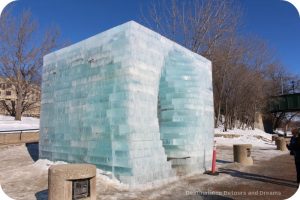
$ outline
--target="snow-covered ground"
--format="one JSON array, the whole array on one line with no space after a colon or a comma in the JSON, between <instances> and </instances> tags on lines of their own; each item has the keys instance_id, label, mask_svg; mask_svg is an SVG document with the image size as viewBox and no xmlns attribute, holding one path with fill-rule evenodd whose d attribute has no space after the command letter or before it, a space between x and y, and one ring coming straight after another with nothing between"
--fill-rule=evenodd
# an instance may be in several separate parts
<instances>
[{"instance_id":1,"label":"snow-covered ground","mask_svg":"<svg viewBox=\"0 0 300 200\"><path fill-rule=\"evenodd\" d=\"M286 133L282 130L278 129L274 131L275 133L276 134L281 135L285 135L286 134L288 136L292 136L292 135L291 131L286 131Z\"/></svg>"},{"instance_id":2,"label":"snow-covered ground","mask_svg":"<svg viewBox=\"0 0 300 200\"><path fill-rule=\"evenodd\" d=\"M111 186L118 187L118 189L127 190L129 189L128 185L122 183L118 180L114 178L112 178L111 173L112 172L107 172L97 168L97 180L98 182L102 182ZM62 161L58 161L54 162L46 159L38 159L33 165L37 170L48 171L49 167L53 165L68 164L67 162Z\"/></svg>"},{"instance_id":3,"label":"snow-covered ground","mask_svg":"<svg viewBox=\"0 0 300 200\"><path fill-rule=\"evenodd\" d=\"M264 131L258 129L252 130L247 130L249 129L243 130L239 129L229 130L227 132L223 132L223 127L215 128L215 132L216 136L215 138L217 145L230 146L234 144L252 144L253 146L264 147L270 147L270 144L272 144L271 139L272 135L264 132ZM22 121L15 121L13 117L0 115L0 131L16 130L33 129L39 129L39 124L40 120L38 118L26 117L22 117Z\"/></svg>"},{"instance_id":4,"label":"snow-covered ground","mask_svg":"<svg viewBox=\"0 0 300 200\"><path fill-rule=\"evenodd\" d=\"M214 138L216 142L218 155L217 159L228 161L232 161L233 157L232 152L232 146L235 144L252 144L251 155L255 161L260 160L268 160L274 157L282 155L288 153L286 152L278 151L274 141L272 141L272 134L267 133L259 129L251 130L245 129L247 130L235 129L226 131L228 132L223 132L223 127L215 128L215 138ZM222 151L219 150L222 149Z\"/></svg>"},{"instance_id":5,"label":"snow-covered ground","mask_svg":"<svg viewBox=\"0 0 300 200\"><path fill-rule=\"evenodd\" d=\"M33 150L38 151L33 144L29 146L27 145L4 147L0 147L0 163L4 163L0 167L0 183L5 193L13 199L24 200L36 199L41 200L48 200L48 195L47 189L48 183L48 168L54 164L62 164L65 162L52 162L48 160L40 159L35 162L32 157ZM221 181L225 181L225 184L232 184L232 182L237 180L232 178L230 174L223 173L216 177L205 175L198 173L192 175L180 177L174 181L172 180L165 180L170 183L163 186L155 184L152 188L150 187L139 186L132 189L126 184L121 183L117 180L111 177L108 173L98 169L97 172L97 199L106 199L104 200L117 199L188 199L178 197L176 196L188 190L201 190L201 187L206 184L210 187L215 185ZM219 146L217 150L217 168L228 168L235 170L244 170L244 166L233 163L233 154L232 147ZM256 165L260 162L268 160L277 156L287 154L287 152L283 152L276 150L271 150L264 148L254 148L251 154Z\"/></svg>"},{"instance_id":6,"label":"snow-covered ground","mask_svg":"<svg viewBox=\"0 0 300 200\"><path fill-rule=\"evenodd\" d=\"M245 129L247 130L235 129L226 131L228 132L223 132L223 127L220 127L215 129L215 138L217 145L231 146L234 144L252 144L253 146L264 147L270 147L271 144L275 144L272 141L272 135L263 131L259 129L251 130Z\"/></svg>"},{"instance_id":7,"label":"snow-covered ground","mask_svg":"<svg viewBox=\"0 0 300 200\"><path fill-rule=\"evenodd\" d=\"M22 116L21 121L16 121L15 122L14 117L0 115L0 131L18 130L31 129L39 129L39 124L40 120L37 118L27 117L23 117Z\"/></svg>"},{"instance_id":8,"label":"snow-covered ground","mask_svg":"<svg viewBox=\"0 0 300 200\"><path fill-rule=\"evenodd\" d=\"M38 155L37 144L33 144L33 146L23 145L19 146L5 147L0 148L0 163L6 163L0 166L0 181L5 193L15 199L33 199L46 200L48 197L47 193L48 169L52 164L62 164L65 162L52 162L48 160L40 159L35 162L33 158ZM217 167L220 168L233 165L237 169L242 169L242 166L236 165L233 161L233 156L232 145L245 143L253 145L251 155L255 163L268 160L288 153L276 150L275 143L270 140L272 135L258 129L252 130L244 130L236 129L226 132L220 127L215 130L217 144ZM165 180L172 186L161 190L157 190L153 189L161 184L150 185L145 185L131 189L128 185L121 183L107 172L97 169L97 199L142 199L147 198L150 192L152 199L158 199L162 196L170 194L177 188L181 188L188 183L186 180L194 180L197 176L202 183L213 185L218 181L229 178L229 175L222 175L218 180L199 174L189 177L175 177L176 179ZM14 121L13 117L0 116L0 130L23 129L39 128L39 119L23 117L22 122ZM152 190L157 192L151 193ZM146 190L150 191L148 194Z\"/></svg>"}]
</instances>

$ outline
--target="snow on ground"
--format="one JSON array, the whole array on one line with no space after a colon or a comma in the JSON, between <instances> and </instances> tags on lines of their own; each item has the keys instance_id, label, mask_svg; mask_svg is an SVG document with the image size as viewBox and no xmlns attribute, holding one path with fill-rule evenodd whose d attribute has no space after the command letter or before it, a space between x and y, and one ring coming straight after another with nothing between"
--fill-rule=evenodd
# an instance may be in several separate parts
<instances>
[{"instance_id":1,"label":"snow on ground","mask_svg":"<svg viewBox=\"0 0 300 200\"><path fill-rule=\"evenodd\" d=\"M40 120L38 118L28 117L23 117L22 116L21 121L16 121L15 122L14 117L8 116L0 115L0 131L18 130L31 129L39 129L39 124Z\"/></svg>"},{"instance_id":2,"label":"snow on ground","mask_svg":"<svg viewBox=\"0 0 300 200\"><path fill-rule=\"evenodd\" d=\"M0 163L4 163L0 165L0 183L5 193L13 199L24 200L38 199L39 200L48 200L48 194L47 187L48 181L48 168L52 165L59 164L63 164L66 162L54 162L43 159L37 160L35 163L32 158L33 150L38 151L38 148L33 148L36 144L28 145L0 147ZM237 179L231 179L231 174L221 173L218 177L210 176L199 173L188 176L179 177L177 181L171 181L163 186L154 184L152 188L148 187L142 189L143 185L131 189L128 185L121 183L115 179L108 173L98 169L97 172L97 199L168 199L184 199L176 196L180 194L185 194L186 191L201 191L203 185L213 186L222 181L228 184ZM246 167L233 163L233 154L232 147L226 146L219 146L217 150L217 168L226 168L236 170L242 170ZM261 161L267 160L279 155L287 154L288 153L264 148L254 148L251 154L254 160L254 164L256 165Z\"/></svg>"},{"instance_id":3,"label":"snow on ground","mask_svg":"<svg viewBox=\"0 0 300 200\"><path fill-rule=\"evenodd\" d=\"M252 144L253 146L262 147L271 147L269 146L275 143L273 142L272 141L272 135L263 131L259 129L251 130L245 129L247 130L235 129L226 131L228 132L223 132L223 127L220 127L215 129L215 140L217 144L218 145L231 146L234 144Z\"/></svg>"},{"instance_id":4,"label":"snow on ground","mask_svg":"<svg viewBox=\"0 0 300 200\"><path fill-rule=\"evenodd\" d=\"M67 163L63 161L59 161L53 162L46 159L40 159L36 161L33 165L33 166L41 169L42 170L48 170L51 165L67 164Z\"/></svg>"},{"instance_id":5,"label":"snow on ground","mask_svg":"<svg viewBox=\"0 0 300 200\"><path fill-rule=\"evenodd\" d=\"M217 145L232 146L234 144L252 144L253 146L257 146L264 147L269 146L271 143L271 139L272 135L264 132L264 131L258 129L252 130L247 130L249 129L243 130L239 129L229 130L227 132L223 132L223 127L220 127L215 129L215 139L217 143ZM16 130L33 129L39 129L39 121L41 121L37 118L27 117L22 117L22 121L15 121L13 117L0 115L0 131Z\"/></svg>"},{"instance_id":6,"label":"snow on ground","mask_svg":"<svg viewBox=\"0 0 300 200\"><path fill-rule=\"evenodd\" d=\"M249 129L243 130L239 129L229 130L227 132L223 132L223 127L215 128L215 139L218 145L231 146L234 144L251 144L254 146L264 147L268 147L272 144L271 139L272 135L264 132L264 131L258 129L252 130L247 130ZM13 117L0 115L0 131L16 130L33 129L39 129L39 119L30 117L22 117L22 121L15 121Z\"/></svg>"},{"instance_id":7,"label":"snow on ground","mask_svg":"<svg viewBox=\"0 0 300 200\"><path fill-rule=\"evenodd\" d=\"M0 163L5 163L0 166L0 182L3 186L3 190L10 196L15 199L36 199L43 200L48 198L47 193L48 169L51 165L62 164L66 162L53 162L48 160L42 159L35 161L34 157L38 158L38 147L36 143L32 145L25 145L9 147L4 147L0 148ZM258 129L252 130L246 130L236 129L223 132L223 127L215 128L215 139L217 143L217 167L233 166L237 167L233 161L233 157L232 144L252 144L251 156L253 157L254 163L267 160L288 153L276 150L275 143L271 141L272 135ZM171 194L179 188L185 188L182 186L187 184L186 180L194 180L197 176L202 184L206 184L215 185L215 181L219 181L228 178L228 175L224 175L217 179L204 176L201 174L189 177L181 177L177 180L178 176L174 179L166 180L171 187L165 189L160 192L160 189L154 191L154 188L158 187L165 182L146 185L142 185L133 189L114 178L110 173L97 169L97 199L138 199L141 197L148 197L146 190L157 192L150 193L150 199L160 198L160 196L165 196ZM39 129L39 119L28 117L23 117L21 121L15 121L13 117L0 115L0 131L28 129ZM242 166L238 166L238 169L242 169Z\"/></svg>"},{"instance_id":8,"label":"snow on ground","mask_svg":"<svg viewBox=\"0 0 300 200\"><path fill-rule=\"evenodd\" d=\"M281 135L285 136L283 135L291 136L292 136L292 135L291 131L288 131L284 132L284 131L280 129L277 129L273 132L276 134Z\"/></svg>"},{"instance_id":9,"label":"snow on ground","mask_svg":"<svg viewBox=\"0 0 300 200\"><path fill-rule=\"evenodd\" d=\"M271 138L271 134L266 133L263 131L258 129L252 130L247 130L249 129L243 130L239 129L229 130L227 132L223 132L223 127L215 128L215 139L218 145L231 146L234 144L251 144L254 146L264 147L272 145ZM39 129L39 119L30 117L22 117L22 121L15 121L13 117L0 115L0 131L16 130L33 129Z\"/></svg>"},{"instance_id":10,"label":"snow on ground","mask_svg":"<svg viewBox=\"0 0 300 200\"><path fill-rule=\"evenodd\" d=\"M122 183L118 180L116 178L112 178L111 176L111 172L107 172L100 170L102 169L97 169L96 173L97 177L97 181L103 183L108 186L117 188L120 190L128 190L128 185ZM49 167L53 165L68 164L67 162L61 161L55 161L55 162L45 159L38 159L33 165L36 169L44 171L48 171Z\"/></svg>"},{"instance_id":11,"label":"snow on ground","mask_svg":"<svg viewBox=\"0 0 300 200\"><path fill-rule=\"evenodd\" d=\"M51 165L62 164L66 162L54 162L44 159L38 159L38 144L27 145L0 147L0 163L5 163L0 166L0 182L5 193L12 198L22 200L35 199L44 200L48 199L47 182L48 184L48 169ZM112 177L111 173L97 169L97 199L159 199L164 196L168 196L172 194L176 191L181 188L183 192L186 190L193 190L190 187L186 188L186 185L192 183L196 180L202 185L206 184L210 186L214 185L219 182L229 179L230 175L224 174L217 178L211 178L200 173L190 176L173 177L174 179L160 181L156 183L131 187ZM217 168L224 168L228 167L237 170L243 170L243 166L237 165L233 160L233 155L232 144L251 143L253 146L251 154L255 164L264 161L269 160L277 156L280 156L289 153L276 150L275 143L271 141L271 135L259 130L242 130L236 129L223 132L221 128L216 128L215 134L222 137L215 137L217 144ZM32 119L24 118L22 122L32 126L38 119L30 118ZM3 118L9 122L8 117L0 116L0 128ZM195 189L201 189L199 185L195 185ZM169 185L167 187L162 185Z\"/></svg>"}]
</instances>

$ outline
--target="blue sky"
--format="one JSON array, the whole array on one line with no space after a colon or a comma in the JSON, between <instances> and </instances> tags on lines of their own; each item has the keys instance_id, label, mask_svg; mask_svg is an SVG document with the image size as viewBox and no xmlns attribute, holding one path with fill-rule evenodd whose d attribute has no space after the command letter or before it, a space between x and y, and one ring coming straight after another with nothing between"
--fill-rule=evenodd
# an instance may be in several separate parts
<instances>
[{"instance_id":1,"label":"blue sky","mask_svg":"<svg viewBox=\"0 0 300 200\"><path fill-rule=\"evenodd\" d=\"M140 8L148 4L150 0L20 0L9 5L15 15L24 9L30 9L34 16L39 22L40 28L44 29L50 25L56 25L60 27L63 38L73 43L89 37L115 26L130 20L141 21L140 14ZM248 34L252 34L267 41L270 46L276 51L278 57L291 73L300 75L300 18L295 8L289 3L279 0L235 0L239 1L244 10L242 32Z\"/></svg>"}]
</instances>

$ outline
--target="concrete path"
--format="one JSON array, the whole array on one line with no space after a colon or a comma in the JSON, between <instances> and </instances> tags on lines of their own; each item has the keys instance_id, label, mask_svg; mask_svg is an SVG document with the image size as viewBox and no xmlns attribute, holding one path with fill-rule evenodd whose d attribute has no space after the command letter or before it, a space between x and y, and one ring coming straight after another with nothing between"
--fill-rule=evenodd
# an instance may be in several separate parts
<instances>
[{"instance_id":1,"label":"concrete path","mask_svg":"<svg viewBox=\"0 0 300 200\"><path fill-rule=\"evenodd\" d=\"M220 172L220 176L212 176L200 174L195 174L188 177L182 177L178 180L157 188L151 189L138 188L134 190L130 190L103 179L97 178L97 199L171 199L238 199L252 199L256 200L263 199L285 199L293 195L297 189L295 168L293 158L286 151L285 153L275 150L274 145L269 148L254 148L252 154L254 161L254 166L244 167L232 162L233 158L232 153L232 147L218 147L217 157L218 161L217 165ZM46 200L48 195L47 186L47 166L40 166L33 163L37 158L37 154L38 150L36 145L22 146L10 146L0 147L0 182L4 192L11 197L17 200L32 200L30 199Z\"/></svg>"},{"instance_id":2,"label":"concrete path","mask_svg":"<svg viewBox=\"0 0 300 200\"><path fill-rule=\"evenodd\" d=\"M263 199L281 200L291 197L297 190L298 186L296 183L296 175L293 157L286 152L277 151L274 146L270 146L270 148L253 148L252 155L254 159L254 165L245 167L232 162L233 158L233 151L232 147L218 147L217 156L218 160L217 165L220 173L219 176L212 176L200 174L195 174L159 188L145 191L135 191L121 192L117 190L111 191L103 191L98 195L98 199L114 199L115 196L118 199L161 199L165 200L170 199L176 199L180 200L189 199L219 200L236 199L252 199L256 200Z\"/></svg>"}]
</instances>

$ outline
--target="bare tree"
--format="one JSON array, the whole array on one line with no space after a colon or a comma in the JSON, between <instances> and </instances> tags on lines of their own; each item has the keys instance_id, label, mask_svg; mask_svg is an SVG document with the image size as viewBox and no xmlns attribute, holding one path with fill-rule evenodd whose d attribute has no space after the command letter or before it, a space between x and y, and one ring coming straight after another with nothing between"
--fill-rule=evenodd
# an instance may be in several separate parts
<instances>
[{"instance_id":1,"label":"bare tree","mask_svg":"<svg viewBox=\"0 0 300 200\"><path fill-rule=\"evenodd\" d=\"M236 40L232 39L236 37L236 33L240 17L240 11L238 6L233 6L233 1L205 1L201 0L183 1L174 1L153 1L147 11L150 18L143 17L144 22L149 26L167 37L172 39L195 52L200 54L210 59L213 63L214 98L215 103L216 123L219 121L221 113L222 99L223 93L225 88L223 83L225 80L227 75L230 74L229 68L234 56L233 44ZM224 45L225 42L228 46Z\"/></svg>"},{"instance_id":2,"label":"bare tree","mask_svg":"<svg viewBox=\"0 0 300 200\"><path fill-rule=\"evenodd\" d=\"M271 64L265 68L264 74L265 86L265 90L267 97L269 97L268 101L269 105L265 109L266 117L272 122L272 126L273 130L275 130L280 127L284 127L288 124L295 118L299 115L299 112L283 112L267 113L269 109L270 110L274 100L276 102L276 97L282 95L295 93L300 91L299 78L297 75L294 75L287 72L280 62Z\"/></svg>"},{"instance_id":3,"label":"bare tree","mask_svg":"<svg viewBox=\"0 0 300 200\"><path fill-rule=\"evenodd\" d=\"M277 87L276 82L268 80L269 75L266 73L271 66L279 66L278 62L274 59L273 53L268 47L265 42L255 38L241 35L239 31L241 15L241 9L235 2L230 0L226 1L216 0L210 1L200 0L182 1L174 0L172 1L154 1L147 10L149 18L143 17L145 23L162 34L174 40L188 48L194 52L202 55L211 60L213 64L213 84L215 115L215 127L221 121L224 125L224 130L231 129L238 125L241 128L249 127L254 129L255 114L264 110L267 104L268 97L273 94ZM266 91L268 89L273 92ZM276 73L279 73L276 68Z\"/></svg>"},{"instance_id":4,"label":"bare tree","mask_svg":"<svg viewBox=\"0 0 300 200\"><path fill-rule=\"evenodd\" d=\"M14 17L8 12L2 13L0 24L0 75L6 80L8 84L11 84L16 96L16 100L6 101L1 102L2 106L12 115L15 116L15 120L21 120L22 113L35 107L37 102L35 101L29 101L30 96L32 93L33 88L40 84L41 78L41 69L43 56L48 53L56 47L57 47L57 39L60 33L54 28L48 31L39 40L37 22L33 20L29 11L24 11L18 18Z\"/></svg>"},{"instance_id":5,"label":"bare tree","mask_svg":"<svg viewBox=\"0 0 300 200\"><path fill-rule=\"evenodd\" d=\"M152 2L146 11L151 18L145 17L144 10L142 10L142 19L146 24L167 37L178 42L195 52L211 58L215 47L229 35L235 34L240 21L241 12L239 6L235 5L237 3L230 0L225 1L221 0L208 1L202 0L180 1L176 0L168 1L157 1L152 1Z\"/></svg>"}]
</instances>

